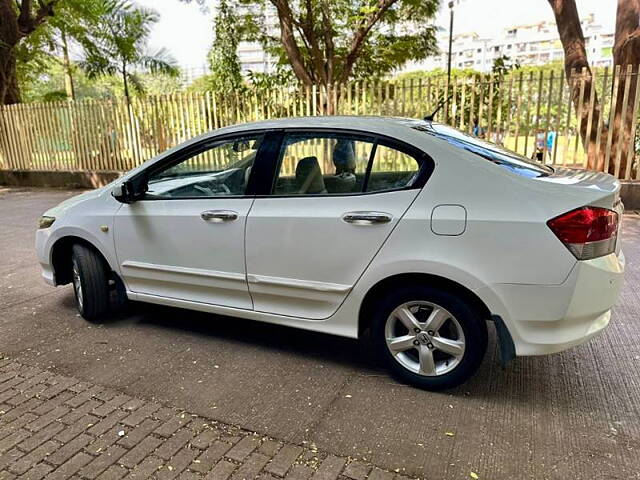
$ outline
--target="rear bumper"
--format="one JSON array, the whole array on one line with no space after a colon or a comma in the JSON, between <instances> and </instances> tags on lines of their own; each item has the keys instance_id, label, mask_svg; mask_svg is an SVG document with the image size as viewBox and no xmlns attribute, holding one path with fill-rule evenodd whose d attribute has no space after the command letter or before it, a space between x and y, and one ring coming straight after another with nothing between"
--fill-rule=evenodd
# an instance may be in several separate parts
<instances>
[{"instance_id":1,"label":"rear bumper","mask_svg":"<svg viewBox=\"0 0 640 480\"><path fill-rule=\"evenodd\" d=\"M621 252L590 260L577 262L566 280L561 285L542 285L498 284L492 286L493 294L497 296L495 305L491 305L492 312L500 315L504 320L514 341L517 356L551 354L584 343L598 334L608 325L611 317L611 309L616 302L623 284L624 265L626 260Z\"/></svg>"}]
</instances>

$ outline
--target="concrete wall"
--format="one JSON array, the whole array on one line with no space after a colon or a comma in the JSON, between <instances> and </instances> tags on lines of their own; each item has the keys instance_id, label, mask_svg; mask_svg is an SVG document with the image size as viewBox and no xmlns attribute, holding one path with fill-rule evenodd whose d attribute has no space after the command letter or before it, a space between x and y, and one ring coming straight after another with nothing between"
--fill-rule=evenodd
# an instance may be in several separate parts
<instances>
[{"instance_id":1,"label":"concrete wall","mask_svg":"<svg viewBox=\"0 0 640 480\"><path fill-rule=\"evenodd\" d=\"M97 172L83 171L79 172L57 171L20 171L0 170L0 185L22 187L28 186L35 187L77 188L88 189L104 186L122 175L122 172Z\"/></svg>"},{"instance_id":2,"label":"concrete wall","mask_svg":"<svg viewBox=\"0 0 640 480\"><path fill-rule=\"evenodd\" d=\"M80 188L86 189L95 188L105 185L123 174L120 172L92 172L40 171L16 171L0 170L0 185L22 187L30 186L35 187ZM621 198L627 210L640 210L640 181L622 181Z\"/></svg>"}]
</instances>

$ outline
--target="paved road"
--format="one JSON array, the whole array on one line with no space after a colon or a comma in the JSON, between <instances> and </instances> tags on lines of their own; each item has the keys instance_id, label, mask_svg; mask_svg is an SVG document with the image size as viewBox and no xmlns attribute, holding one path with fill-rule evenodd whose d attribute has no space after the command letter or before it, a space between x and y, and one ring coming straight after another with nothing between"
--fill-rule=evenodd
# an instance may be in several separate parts
<instances>
[{"instance_id":1,"label":"paved road","mask_svg":"<svg viewBox=\"0 0 640 480\"><path fill-rule=\"evenodd\" d=\"M62 480L67 478L109 480L154 478L160 480L228 480L244 480L258 478L262 480L349 480L410 480L406 476L374 467L369 463L329 454L312 445L301 446L287 443L153 402L133 397L89 383L0 357L0 480L11 480L15 478Z\"/></svg>"},{"instance_id":2,"label":"paved road","mask_svg":"<svg viewBox=\"0 0 640 480\"><path fill-rule=\"evenodd\" d=\"M21 362L115 389L126 394L160 402L293 444L313 443L326 452L363 459L388 470L426 478L468 478L472 470L482 479L545 478L640 478L640 215L626 215L624 229L628 281L609 329L595 341L561 354L537 358L518 358L506 371L497 366L494 335L478 376L464 386L449 393L427 393L391 381L364 346L355 341L228 318L157 307L146 307L102 326L87 324L74 311L72 290L68 287L54 289L41 283L32 244L35 220L45 209L69 196L71 192L34 191L0 192L0 353Z\"/></svg>"}]
</instances>

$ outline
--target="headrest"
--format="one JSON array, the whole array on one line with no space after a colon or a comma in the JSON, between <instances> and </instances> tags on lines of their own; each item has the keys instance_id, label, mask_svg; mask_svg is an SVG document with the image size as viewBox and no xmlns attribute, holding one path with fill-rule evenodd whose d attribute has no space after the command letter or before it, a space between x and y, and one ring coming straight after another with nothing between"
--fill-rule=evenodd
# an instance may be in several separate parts
<instances>
[{"instance_id":1,"label":"headrest","mask_svg":"<svg viewBox=\"0 0 640 480\"><path fill-rule=\"evenodd\" d=\"M299 193L322 193L325 189L324 181L317 157L313 156L302 158L297 164L295 175L297 185L299 189Z\"/></svg>"},{"instance_id":2,"label":"headrest","mask_svg":"<svg viewBox=\"0 0 640 480\"><path fill-rule=\"evenodd\" d=\"M354 173L356 168L355 146L353 140L338 139L333 150L333 162L336 168L336 174L339 174L343 172L349 172Z\"/></svg>"}]
</instances>

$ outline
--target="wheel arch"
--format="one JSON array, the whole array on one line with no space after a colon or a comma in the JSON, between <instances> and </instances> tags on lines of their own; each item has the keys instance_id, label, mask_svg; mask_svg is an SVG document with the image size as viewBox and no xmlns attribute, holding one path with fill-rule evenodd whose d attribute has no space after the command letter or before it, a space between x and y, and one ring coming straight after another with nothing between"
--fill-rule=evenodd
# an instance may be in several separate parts
<instances>
[{"instance_id":1,"label":"wheel arch","mask_svg":"<svg viewBox=\"0 0 640 480\"><path fill-rule=\"evenodd\" d=\"M85 246L98 254L108 271L113 275L118 276L109 263L105 255L95 244L84 238L73 235L68 235L57 239L51 248L51 263L57 285L64 285L72 282L71 259L73 245L80 244Z\"/></svg>"},{"instance_id":2,"label":"wheel arch","mask_svg":"<svg viewBox=\"0 0 640 480\"><path fill-rule=\"evenodd\" d=\"M410 284L418 284L445 289L448 291L456 293L468 302L475 309L481 314L483 319L491 320L492 316L490 309L482 299L470 289L457 282L438 275L416 272L414 273L406 273L396 274L385 278L379 281L370 288L364 296L360 307L358 319L358 337L362 338L365 333L368 329L371 323L371 311L375 304L377 299L381 297L385 291Z\"/></svg>"}]
</instances>

